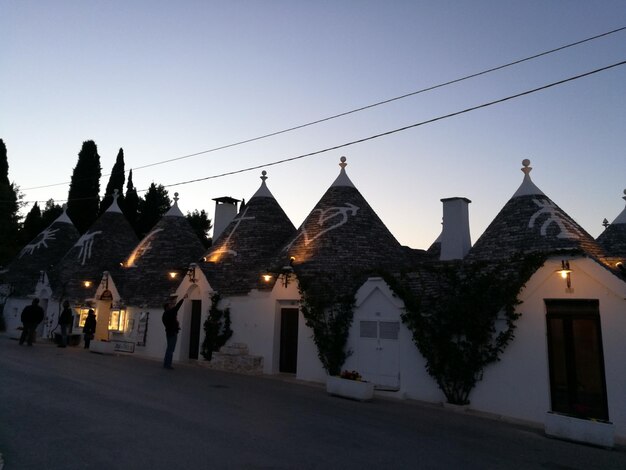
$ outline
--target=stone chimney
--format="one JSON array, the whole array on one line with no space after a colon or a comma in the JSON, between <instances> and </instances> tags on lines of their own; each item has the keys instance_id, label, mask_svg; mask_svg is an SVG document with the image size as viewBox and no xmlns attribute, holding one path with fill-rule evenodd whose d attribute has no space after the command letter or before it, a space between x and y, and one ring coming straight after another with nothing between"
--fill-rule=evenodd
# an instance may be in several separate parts
<instances>
[{"instance_id":1,"label":"stone chimney","mask_svg":"<svg viewBox=\"0 0 626 470\"><path fill-rule=\"evenodd\" d=\"M443 207L443 227L440 240L441 244L440 260L446 260L463 259L469 251L471 247L471 240L469 226L468 204L472 202L469 199L461 197L454 197L442 199Z\"/></svg>"},{"instance_id":2,"label":"stone chimney","mask_svg":"<svg viewBox=\"0 0 626 470\"><path fill-rule=\"evenodd\" d=\"M222 197L212 199L216 202L215 213L213 224L213 234L212 239L214 243L220 235L237 214L237 208L239 200L229 197Z\"/></svg>"}]
</instances>

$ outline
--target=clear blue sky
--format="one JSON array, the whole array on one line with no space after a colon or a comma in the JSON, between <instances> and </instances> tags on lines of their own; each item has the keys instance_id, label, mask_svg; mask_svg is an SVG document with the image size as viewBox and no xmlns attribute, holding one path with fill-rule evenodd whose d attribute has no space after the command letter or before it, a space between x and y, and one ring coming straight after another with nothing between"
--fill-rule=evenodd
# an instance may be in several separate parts
<instances>
[{"instance_id":1,"label":"clear blue sky","mask_svg":"<svg viewBox=\"0 0 626 470\"><path fill-rule=\"evenodd\" d=\"M103 173L109 174L120 146L124 149L126 170L273 132L464 76L626 25L626 1L314 1L56 1L0 0L0 136L8 147L9 178L24 189L25 200L67 199L68 185L32 190L26 188L69 181L84 139L97 142ZM602 231L602 218L614 219L624 207L622 192L626 187L626 65L512 101L347 148L268 168L268 186L297 227L337 176L339 156L347 156L349 176L399 241L414 248L427 248L441 231L441 198L457 196L469 197L472 238L474 242L522 182L521 159L531 159L533 182L595 237ZM258 165L311 152L425 120L504 97L626 59L626 36L624 32L491 74L304 129L238 147L134 171L135 187L145 190L152 181L166 185ZM213 197L228 196L247 199L258 189L260 170L168 189L181 193L181 210L205 209L213 217ZM101 189L105 188L109 177L101 178Z\"/></svg>"}]
</instances>

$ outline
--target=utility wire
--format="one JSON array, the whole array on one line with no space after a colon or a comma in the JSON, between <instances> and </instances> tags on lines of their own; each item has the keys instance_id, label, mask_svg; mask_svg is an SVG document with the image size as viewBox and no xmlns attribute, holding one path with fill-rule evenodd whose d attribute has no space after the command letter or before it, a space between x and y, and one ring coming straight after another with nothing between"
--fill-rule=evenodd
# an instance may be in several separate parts
<instances>
[{"instance_id":1,"label":"utility wire","mask_svg":"<svg viewBox=\"0 0 626 470\"><path fill-rule=\"evenodd\" d=\"M254 142L318 124L393 102L467 80L509 67L563 50L588 42L613 34L626 30L626 26L590 37L533 55L475 73L395 97L333 115L306 123L281 130L202 151L140 166L133 168L134 171L214 152ZM71 182L64 182L34 187L24 188L23 191L39 189L69 184ZM102 177L110 176L110 174L104 174Z\"/></svg>"},{"instance_id":2,"label":"utility wire","mask_svg":"<svg viewBox=\"0 0 626 470\"><path fill-rule=\"evenodd\" d=\"M162 186L166 188L184 185L232 175L277 165L313 156L387 136L414 128L422 126L470 112L488 107L548 89L556 86L618 67L626 64L626 60L609 65L535 88L512 95L441 116L384 132L367 137L308 153L263 164L223 173L165 185ZM136 192L143 192L148 190L139 190ZM43 201L30 201L33 202L45 202Z\"/></svg>"},{"instance_id":3,"label":"utility wire","mask_svg":"<svg viewBox=\"0 0 626 470\"><path fill-rule=\"evenodd\" d=\"M164 185L165 188L198 182L241 173L297 160L361 143L397 133L428 124L501 103L537 92L601 72L626 64L626 60L620 62L584 73L513 95L455 112L437 117L431 119L363 138L294 157L284 159L247 168L181 182L172 184Z\"/></svg>"}]
</instances>

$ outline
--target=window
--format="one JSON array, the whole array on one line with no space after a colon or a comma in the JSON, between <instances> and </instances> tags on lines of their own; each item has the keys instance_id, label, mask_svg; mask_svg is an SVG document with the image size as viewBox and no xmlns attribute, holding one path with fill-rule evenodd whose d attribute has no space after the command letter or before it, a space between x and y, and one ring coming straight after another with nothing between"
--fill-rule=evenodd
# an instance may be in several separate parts
<instances>
[{"instance_id":1,"label":"window","mask_svg":"<svg viewBox=\"0 0 626 470\"><path fill-rule=\"evenodd\" d=\"M547 310L547 328L552 411L582 418L608 420L608 414L599 306L598 300L555 300L545 299Z\"/></svg>"},{"instance_id":2,"label":"window","mask_svg":"<svg viewBox=\"0 0 626 470\"><path fill-rule=\"evenodd\" d=\"M89 308L81 308L79 312L80 314L77 318L78 323L75 326L82 328L83 328L89 311Z\"/></svg>"},{"instance_id":3,"label":"window","mask_svg":"<svg viewBox=\"0 0 626 470\"><path fill-rule=\"evenodd\" d=\"M108 329L111 331L124 331L126 323L126 311L123 309L115 309L110 311L109 324Z\"/></svg>"}]
</instances>

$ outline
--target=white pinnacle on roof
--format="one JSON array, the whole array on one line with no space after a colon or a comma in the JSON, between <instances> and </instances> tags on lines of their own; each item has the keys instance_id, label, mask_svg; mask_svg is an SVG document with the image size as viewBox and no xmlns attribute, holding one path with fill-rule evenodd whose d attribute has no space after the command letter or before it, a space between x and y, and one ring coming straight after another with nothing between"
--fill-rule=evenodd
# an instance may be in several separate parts
<instances>
[{"instance_id":1,"label":"white pinnacle on roof","mask_svg":"<svg viewBox=\"0 0 626 470\"><path fill-rule=\"evenodd\" d=\"M119 196L119 190L115 187L113 196L113 201L109 207L107 208L106 212L121 213L123 213L122 212L118 204L117 200Z\"/></svg>"},{"instance_id":2,"label":"white pinnacle on roof","mask_svg":"<svg viewBox=\"0 0 626 470\"><path fill-rule=\"evenodd\" d=\"M354 185L347 175L345 168L347 165L345 156L340 157L340 162L339 166L341 167L340 173L334 182L332 183L331 187L343 186L346 187L355 187Z\"/></svg>"},{"instance_id":3,"label":"white pinnacle on roof","mask_svg":"<svg viewBox=\"0 0 626 470\"><path fill-rule=\"evenodd\" d=\"M257 197L263 197L274 198L274 197L268 188L265 182L268 177L266 175L267 173L264 169L262 172L262 176L259 178L262 180L262 184L259 188L251 198L251 199Z\"/></svg>"},{"instance_id":4,"label":"white pinnacle on roof","mask_svg":"<svg viewBox=\"0 0 626 470\"><path fill-rule=\"evenodd\" d=\"M624 209L616 218L612 223L613 224L626 224L626 206ZM626 202L626 188L624 191L625 196L623 196L623 198Z\"/></svg>"},{"instance_id":5,"label":"white pinnacle on roof","mask_svg":"<svg viewBox=\"0 0 626 470\"><path fill-rule=\"evenodd\" d=\"M525 158L522 162L523 167L521 170L525 175L522 183L512 197L513 198L521 196L532 195L545 195L532 181L529 175L532 169L529 165L530 165L530 160Z\"/></svg>"},{"instance_id":6,"label":"white pinnacle on roof","mask_svg":"<svg viewBox=\"0 0 626 470\"><path fill-rule=\"evenodd\" d=\"M179 194L178 192L174 193L174 203L167 213L164 214L164 217L184 217L184 215L180 210L178 206Z\"/></svg>"},{"instance_id":7,"label":"white pinnacle on roof","mask_svg":"<svg viewBox=\"0 0 626 470\"><path fill-rule=\"evenodd\" d=\"M65 204L61 207L63 207L63 211L62 213L53 223L59 222L60 223L68 223L73 225L73 223L67 214L67 205Z\"/></svg>"}]
</instances>

